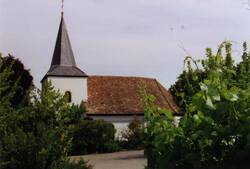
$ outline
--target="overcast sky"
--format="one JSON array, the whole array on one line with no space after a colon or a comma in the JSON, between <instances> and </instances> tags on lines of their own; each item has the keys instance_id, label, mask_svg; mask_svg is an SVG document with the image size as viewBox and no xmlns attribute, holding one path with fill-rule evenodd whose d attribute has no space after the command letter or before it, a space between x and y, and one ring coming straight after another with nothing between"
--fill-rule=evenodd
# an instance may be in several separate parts
<instances>
[{"instance_id":1,"label":"overcast sky","mask_svg":"<svg viewBox=\"0 0 250 169\"><path fill-rule=\"evenodd\" d=\"M183 47L194 57L199 58L204 57L204 52L206 47L217 48L218 44L225 40L233 40L234 56L239 60L242 41L250 41L250 6L247 5L247 0L65 0L65 19L78 67L90 75L111 75L134 76L141 76L157 78L161 83L167 87L174 83L177 77L183 69L183 60L186 54L182 48ZM17 57L30 69L35 81L36 86L40 86L40 81L49 68L54 47L60 20L60 0L0 0L0 52L5 55L9 53Z\"/></svg>"}]
</instances>

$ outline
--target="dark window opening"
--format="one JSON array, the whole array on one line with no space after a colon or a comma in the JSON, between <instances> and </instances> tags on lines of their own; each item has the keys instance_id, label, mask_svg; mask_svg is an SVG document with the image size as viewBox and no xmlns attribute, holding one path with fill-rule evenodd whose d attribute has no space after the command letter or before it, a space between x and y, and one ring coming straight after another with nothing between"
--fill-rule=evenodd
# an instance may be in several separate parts
<instances>
[{"instance_id":1,"label":"dark window opening","mask_svg":"<svg viewBox=\"0 0 250 169\"><path fill-rule=\"evenodd\" d=\"M70 103L71 103L72 99L72 96L70 91L66 91L65 93L66 99L67 97L67 102Z\"/></svg>"}]
</instances>

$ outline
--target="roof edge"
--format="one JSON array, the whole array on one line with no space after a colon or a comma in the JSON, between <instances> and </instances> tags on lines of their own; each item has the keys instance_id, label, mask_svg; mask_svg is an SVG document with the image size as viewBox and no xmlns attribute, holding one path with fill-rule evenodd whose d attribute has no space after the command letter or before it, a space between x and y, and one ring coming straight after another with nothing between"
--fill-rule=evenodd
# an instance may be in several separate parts
<instances>
[{"instance_id":1,"label":"roof edge","mask_svg":"<svg viewBox=\"0 0 250 169\"><path fill-rule=\"evenodd\" d=\"M170 104L169 98L166 97L162 90L161 85L164 89L165 90L168 92L170 92L168 90L163 87L165 86L162 86L155 78L155 82L162 95L166 102L169 106L170 110L171 108L173 112L177 112L178 111L172 104L171 102Z\"/></svg>"},{"instance_id":2,"label":"roof edge","mask_svg":"<svg viewBox=\"0 0 250 169\"><path fill-rule=\"evenodd\" d=\"M155 78L151 77L137 76L124 76L120 75L122 76L118 75L89 75L89 77L99 77L114 78L139 78L143 79L156 80Z\"/></svg>"},{"instance_id":3,"label":"roof edge","mask_svg":"<svg viewBox=\"0 0 250 169\"><path fill-rule=\"evenodd\" d=\"M43 83L46 78L51 77L83 77L87 78L90 76L86 75L48 75L46 74L42 79L40 82Z\"/></svg>"}]
</instances>

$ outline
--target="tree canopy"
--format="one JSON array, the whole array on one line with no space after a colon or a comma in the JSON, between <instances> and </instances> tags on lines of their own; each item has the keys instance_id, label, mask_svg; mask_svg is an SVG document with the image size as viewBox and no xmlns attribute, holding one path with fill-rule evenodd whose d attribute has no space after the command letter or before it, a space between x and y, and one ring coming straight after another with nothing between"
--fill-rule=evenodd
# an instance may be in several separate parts
<instances>
[{"instance_id":1,"label":"tree canopy","mask_svg":"<svg viewBox=\"0 0 250 169\"><path fill-rule=\"evenodd\" d=\"M29 95L29 91L30 92L33 85L33 78L31 75L29 70L25 68L23 64L20 60L9 54L8 56L4 57L3 57L0 55L2 61L2 65L0 69L0 73L1 73L7 68L9 68L11 73L7 78L6 80L8 81L10 86L15 85L16 85L16 90L15 95L10 101L12 105L12 106L16 107L22 104L27 104ZM6 91L6 95L8 92L9 91Z\"/></svg>"},{"instance_id":2,"label":"tree canopy","mask_svg":"<svg viewBox=\"0 0 250 169\"><path fill-rule=\"evenodd\" d=\"M19 79L13 76L13 64L6 66L3 58L0 58L0 139L0 169L29 169L33 168L38 169L89 169L90 167L85 162L75 163L69 163L68 154L71 144L71 138L69 135L70 126L68 117L71 110L70 105L66 103L66 98L56 91L53 88L49 82L45 84L43 90L41 91L33 89L33 93L29 99L30 99L27 103L16 107L12 103L14 97L16 97L16 93L20 92L19 87Z\"/></svg>"}]
</instances>

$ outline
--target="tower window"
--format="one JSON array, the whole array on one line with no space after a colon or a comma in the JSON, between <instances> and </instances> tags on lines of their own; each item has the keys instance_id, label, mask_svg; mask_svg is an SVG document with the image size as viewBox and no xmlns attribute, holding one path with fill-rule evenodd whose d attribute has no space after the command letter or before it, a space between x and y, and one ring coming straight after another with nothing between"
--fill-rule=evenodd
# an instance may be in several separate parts
<instances>
[{"instance_id":1,"label":"tower window","mask_svg":"<svg viewBox=\"0 0 250 169\"><path fill-rule=\"evenodd\" d=\"M72 99L72 96L70 91L66 91L65 94L66 98L68 103L71 103Z\"/></svg>"}]
</instances>

